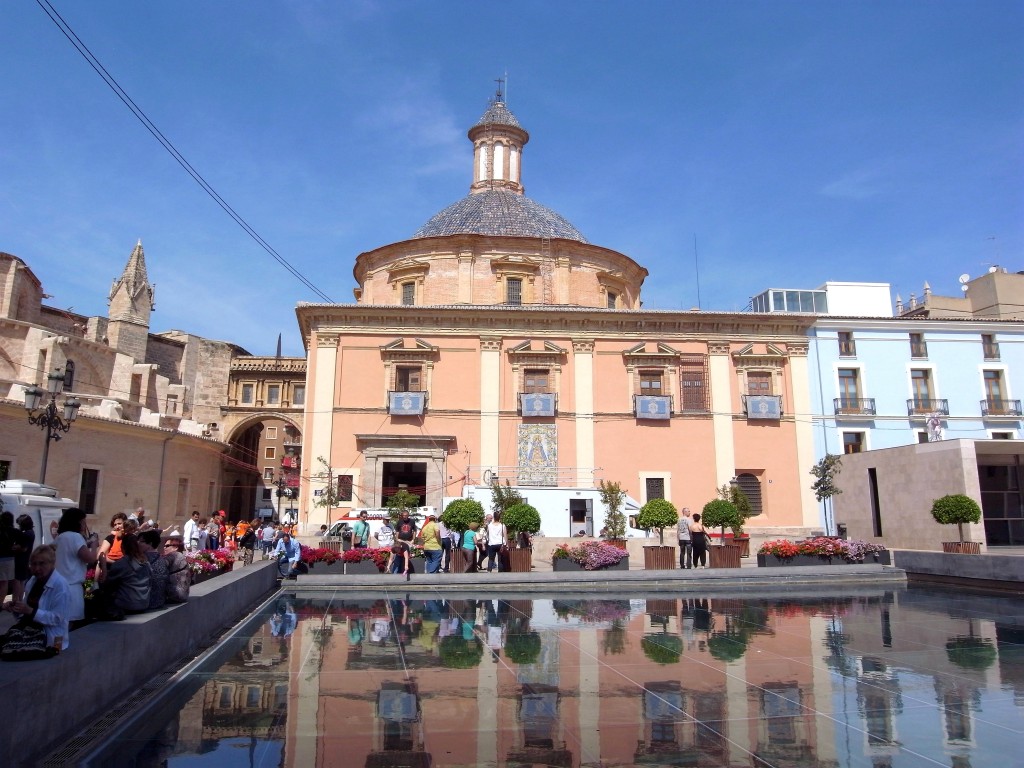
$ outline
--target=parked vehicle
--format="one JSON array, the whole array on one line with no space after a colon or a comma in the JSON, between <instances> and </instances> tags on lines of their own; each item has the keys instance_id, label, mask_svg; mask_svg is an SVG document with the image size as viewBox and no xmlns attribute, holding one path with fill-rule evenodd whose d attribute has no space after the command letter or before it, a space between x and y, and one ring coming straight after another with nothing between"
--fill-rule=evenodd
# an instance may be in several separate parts
<instances>
[{"instance_id":1,"label":"parked vehicle","mask_svg":"<svg viewBox=\"0 0 1024 768\"><path fill-rule=\"evenodd\" d=\"M0 499L3 503L3 510L12 513L16 519L23 514L29 515L33 520L37 538L36 544L50 544L56 539L59 520L64 509L77 506L77 502L71 499L61 497L56 488L25 480L14 479L0 482Z\"/></svg>"}]
</instances>

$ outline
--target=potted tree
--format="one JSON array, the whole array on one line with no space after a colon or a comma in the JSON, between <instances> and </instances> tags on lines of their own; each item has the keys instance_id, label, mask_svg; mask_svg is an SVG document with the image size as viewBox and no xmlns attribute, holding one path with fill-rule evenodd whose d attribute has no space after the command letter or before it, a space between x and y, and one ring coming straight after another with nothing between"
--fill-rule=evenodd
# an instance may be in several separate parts
<instances>
[{"instance_id":1,"label":"potted tree","mask_svg":"<svg viewBox=\"0 0 1024 768\"><path fill-rule=\"evenodd\" d=\"M521 502L508 507L502 514L501 521L505 525L514 544L510 552L510 563L512 572L530 572L532 568L532 550L530 546L520 546L521 542L518 534L535 534L540 530L541 522L539 512L533 507L525 502Z\"/></svg>"},{"instance_id":2,"label":"potted tree","mask_svg":"<svg viewBox=\"0 0 1024 768\"><path fill-rule=\"evenodd\" d=\"M716 499L707 503L703 508L701 521L707 528L721 528L721 538L718 546L712 546L708 548L709 564L710 568L740 568L740 547L734 544L726 544L724 536L725 528L739 526L743 523L739 512L731 502L721 499Z\"/></svg>"},{"instance_id":3,"label":"potted tree","mask_svg":"<svg viewBox=\"0 0 1024 768\"><path fill-rule=\"evenodd\" d=\"M539 657L542 649L541 637L536 631L528 630L509 634L505 642L504 651L506 658L513 663L520 665L526 665L535 663Z\"/></svg>"},{"instance_id":4,"label":"potted tree","mask_svg":"<svg viewBox=\"0 0 1024 768\"><path fill-rule=\"evenodd\" d=\"M601 480L599 487L601 500L606 509L603 533L603 537L608 544L626 549L626 517L622 510L626 495L618 482L609 482Z\"/></svg>"},{"instance_id":5,"label":"potted tree","mask_svg":"<svg viewBox=\"0 0 1024 768\"><path fill-rule=\"evenodd\" d=\"M747 495L737 483L734 481L728 484L723 484L718 490L718 498L731 502L736 508L739 513L743 524L753 513L753 508ZM731 540L740 547L740 557L750 557L750 541L749 536L744 534L742 525L732 526Z\"/></svg>"},{"instance_id":6,"label":"potted tree","mask_svg":"<svg viewBox=\"0 0 1024 768\"><path fill-rule=\"evenodd\" d=\"M458 532L460 537L458 554L461 558L461 541L465 531L469 529L471 523L483 524L484 516L483 506L475 499L461 498L450 502L442 513L441 520L447 528ZM457 554L453 551L453 557ZM459 572L456 567L455 572Z\"/></svg>"},{"instance_id":7,"label":"potted tree","mask_svg":"<svg viewBox=\"0 0 1024 768\"><path fill-rule=\"evenodd\" d=\"M641 648L648 659L658 664L663 665L678 663L681 657L683 649L682 637L663 631L659 633L647 633L641 640Z\"/></svg>"},{"instance_id":8,"label":"potted tree","mask_svg":"<svg viewBox=\"0 0 1024 768\"><path fill-rule=\"evenodd\" d=\"M979 506L972 498L962 494L950 494L934 500L931 510L932 517L940 524L957 524L959 542L942 542L943 551L949 553L974 554L980 554L980 542L964 541L963 523L978 523L983 515Z\"/></svg>"},{"instance_id":9,"label":"potted tree","mask_svg":"<svg viewBox=\"0 0 1024 768\"><path fill-rule=\"evenodd\" d=\"M659 546L644 546L645 562L645 568L649 570L671 570L675 568L675 547L664 545L664 528L674 525L678 522L678 514L674 505L666 499L650 499L641 509L637 515L637 525L644 529L657 529L659 536Z\"/></svg>"}]
</instances>

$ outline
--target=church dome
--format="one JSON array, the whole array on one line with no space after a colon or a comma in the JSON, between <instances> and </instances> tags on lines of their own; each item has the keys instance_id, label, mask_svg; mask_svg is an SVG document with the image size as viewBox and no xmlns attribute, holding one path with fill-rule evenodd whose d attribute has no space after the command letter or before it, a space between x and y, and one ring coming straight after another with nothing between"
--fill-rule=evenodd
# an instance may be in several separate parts
<instances>
[{"instance_id":1,"label":"church dome","mask_svg":"<svg viewBox=\"0 0 1024 768\"><path fill-rule=\"evenodd\" d=\"M494 236L557 238L572 240L583 243L588 242L579 231L565 218L548 208L518 193L502 189L493 189L473 193L437 213L413 234L412 239L463 234L476 234Z\"/></svg>"}]
</instances>

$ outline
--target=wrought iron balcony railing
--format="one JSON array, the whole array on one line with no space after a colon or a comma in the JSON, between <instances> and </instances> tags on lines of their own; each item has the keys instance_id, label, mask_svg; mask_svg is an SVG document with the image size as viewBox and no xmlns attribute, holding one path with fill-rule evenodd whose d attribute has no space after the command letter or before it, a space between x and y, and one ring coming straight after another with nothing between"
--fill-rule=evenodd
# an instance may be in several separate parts
<instances>
[{"instance_id":1,"label":"wrought iron balcony railing","mask_svg":"<svg viewBox=\"0 0 1024 768\"><path fill-rule=\"evenodd\" d=\"M907 400L908 415L913 416L926 416L933 413L949 416L948 399L911 398Z\"/></svg>"},{"instance_id":2,"label":"wrought iron balcony railing","mask_svg":"<svg viewBox=\"0 0 1024 768\"><path fill-rule=\"evenodd\" d=\"M837 415L853 415L872 416L876 415L875 398L858 398L842 397L834 399L834 413Z\"/></svg>"},{"instance_id":3,"label":"wrought iron balcony railing","mask_svg":"<svg viewBox=\"0 0 1024 768\"><path fill-rule=\"evenodd\" d=\"M1003 400L985 399L980 401L981 412L983 417L1003 416L1012 417L1022 417L1021 400Z\"/></svg>"}]
</instances>

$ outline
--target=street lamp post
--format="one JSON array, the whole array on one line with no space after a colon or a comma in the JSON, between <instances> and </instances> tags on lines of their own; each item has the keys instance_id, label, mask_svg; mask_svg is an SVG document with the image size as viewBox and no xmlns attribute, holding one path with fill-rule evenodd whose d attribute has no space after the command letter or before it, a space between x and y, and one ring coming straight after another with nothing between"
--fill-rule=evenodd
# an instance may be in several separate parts
<instances>
[{"instance_id":1,"label":"street lamp post","mask_svg":"<svg viewBox=\"0 0 1024 768\"><path fill-rule=\"evenodd\" d=\"M62 392L64 384L64 372L56 368L47 376L47 391L35 386L25 389L25 405L30 423L38 426L46 432L41 465L40 484L45 484L50 440L61 440L61 434L69 431L72 423L76 420L81 403L77 398L66 398L63 407L63 418L58 412L56 398ZM47 393L50 397L40 412L36 413Z\"/></svg>"},{"instance_id":2,"label":"street lamp post","mask_svg":"<svg viewBox=\"0 0 1024 768\"><path fill-rule=\"evenodd\" d=\"M276 493L277 501L277 516L278 522L282 522L281 513L281 499L285 497L292 499L294 496L283 473L279 473L277 480L273 483L277 489Z\"/></svg>"}]
</instances>

